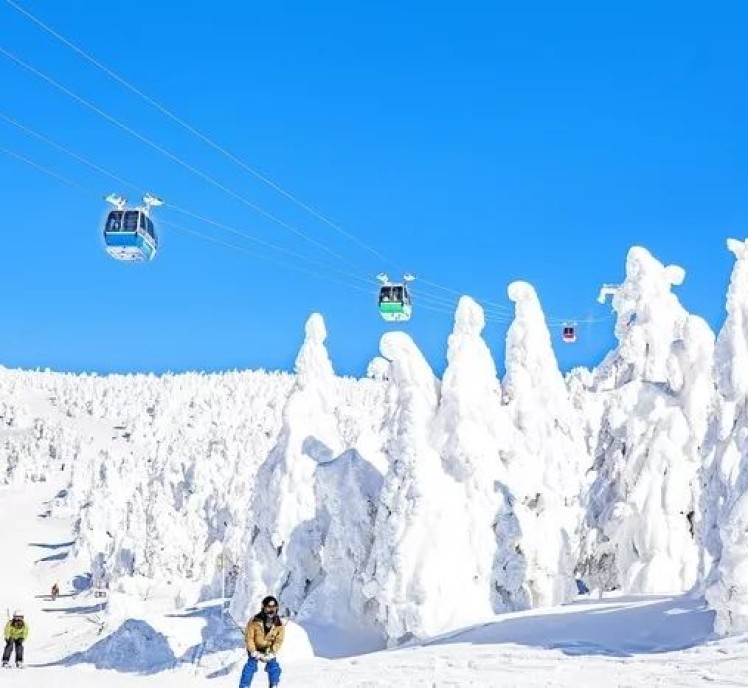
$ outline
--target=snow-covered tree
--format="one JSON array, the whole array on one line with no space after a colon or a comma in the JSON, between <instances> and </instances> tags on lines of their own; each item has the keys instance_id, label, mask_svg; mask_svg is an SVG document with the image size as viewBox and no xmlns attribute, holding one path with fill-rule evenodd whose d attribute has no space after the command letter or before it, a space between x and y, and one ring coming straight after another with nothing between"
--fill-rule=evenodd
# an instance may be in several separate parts
<instances>
[{"instance_id":1,"label":"snow-covered tree","mask_svg":"<svg viewBox=\"0 0 748 688\"><path fill-rule=\"evenodd\" d=\"M320 566L322 573L318 582L308 595L297 618L298 621L353 629L358 634L369 631L381 635L370 602L363 592L366 581L366 568L372 549L377 506L382 487L383 477L381 472L354 449L350 449L332 461L318 464L314 476L314 488L317 505L316 521L320 536Z\"/></svg>"},{"instance_id":2,"label":"snow-covered tree","mask_svg":"<svg viewBox=\"0 0 748 688\"><path fill-rule=\"evenodd\" d=\"M524 566L513 565L516 570L523 570L523 585L532 606L545 606L567 602L576 595L575 570L578 562L583 515L580 502L586 472L590 463L579 416L571 401L552 348L551 339L535 290L525 282L513 282L508 289L509 298L515 302L515 318L507 333L506 374L503 383L508 412L513 430L508 447L501 453L506 466L506 483L513 496L513 514L517 521L517 548Z\"/></svg>"},{"instance_id":3,"label":"snow-covered tree","mask_svg":"<svg viewBox=\"0 0 748 688\"><path fill-rule=\"evenodd\" d=\"M610 587L619 587L630 593L655 593L687 590L695 583L698 569L698 546L693 528L699 496L700 447L704 439L711 385L711 363L715 338L704 320L685 311L670 289L683 281L684 271L678 266L664 266L641 247L631 248L626 261L626 279L613 296L618 346L595 371L591 392L601 396L603 405L594 458L595 481L591 488L588 505L588 518L595 537L588 544L587 573L606 579Z\"/></svg>"},{"instance_id":4,"label":"snow-covered tree","mask_svg":"<svg viewBox=\"0 0 748 688\"><path fill-rule=\"evenodd\" d=\"M247 619L265 594L276 594L285 613L296 614L313 586L321 579L321 525L317 516L314 475L318 464L328 462L337 456L342 448L335 418L334 371L325 347L326 329L321 315L313 314L306 323L306 336L296 361L296 382L283 411L283 424L276 444L257 473L257 487L252 501L250 526L251 532L244 564L232 602L232 611L236 618Z\"/></svg>"},{"instance_id":5,"label":"snow-covered tree","mask_svg":"<svg viewBox=\"0 0 748 688\"><path fill-rule=\"evenodd\" d=\"M367 366L366 377L377 380L381 380L383 381L388 379L390 363L387 360L380 356L375 356Z\"/></svg>"},{"instance_id":6,"label":"snow-covered tree","mask_svg":"<svg viewBox=\"0 0 748 688\"><path fill-rule=\"evenodd\" d=\"M228 591L236 619L247 618L264 594L275 593L298 620L374 630L392 644L476 622L492 613L566 601L575 593L574 569L590 583L634 593L688 590L698 578L724 632L748 629L744 530L748 527L745 401L748 388L748 243L728 242L737 259L728 296L728 317L717 342L703 320L687 313L671 290L685 278L682 268L662 265L641 247L630 249L625 280L613 298L618 345L597 368L560 375L543 313L533 288L521 282L509 286L516 316L507 334L506 375L501 383L483 337L484 313L470 297L461 298L447 349L448 368L439 382L411 339L400 332L384 336L363 380L336 377L324 346L326 332L320 315L310 317L294 374L259 371L170 375L81 375L0 369L0 483L58 479L66 486L52 503L54 513L77 515L76 563L118 596L118 610L152 594L178 607Z\"/></svg>"},{"instance_id":7,"label":"snow-covered tree","mask_svg":"<svg viewBox=\"0 0 748 688\"><path fill-rule=\"evenodd\" d=\"M446 600L440 603L447 606L457 603L471 610L476 619L496 612L524 608L528 603L524 588L524 563L517 551L519 529L512 507L513 500L506 485L506 469L499 457L511 434L508 415L502 404L502 392L495 365L489 349L482 337L485 321L483 309L471 298L462 296L456 312L454 328L448 340L447 358L448 364L444 374L435 431L444 470L455 481L457 490L452 502L464 516L466 537L465 565L457 575L462 592L458 600Z\"/></svg>"},{"instance_id":8,"label":"snow-covered tree","mask_svg":"<svg viewBox=\"0 0 748 688\"><path fill-rule=\"evenodd\" d=\"M381 355L391 362L389 387L390 421L387 430L389 438L386 449L389 456L389 468L385 476L377 511L373 546L367 572L365 595L376 602L376 617L390 643L428 635L442 629L445 621L439 603L460 594L449 586L449 572L457 566L457 556L449 544L465 539L459 523L449 522L447 505L451 496L438 452L431 444L431 430L438 404L438 382L428 364L409 336L399 331L383 335L380 345Z\"/></svg>"},{"instance_id":9,"label":"snow-covered tree","mask_svg":"<svg viewBox=\"0 0 748 688\"><path fill-rule=\"evenodd\" d=\"M748 241L729 239L727 245L736 258L727 294L726 307L727 317L717 339L715 354L715 375L717 395L708 442L705 448L705 488L701 526L704 563L704 580L707 601L716 612L715 629L718 633L745 632L748 628L748 444L748 420L745 413L748 408Z\"/></svg>"}]
</instances>

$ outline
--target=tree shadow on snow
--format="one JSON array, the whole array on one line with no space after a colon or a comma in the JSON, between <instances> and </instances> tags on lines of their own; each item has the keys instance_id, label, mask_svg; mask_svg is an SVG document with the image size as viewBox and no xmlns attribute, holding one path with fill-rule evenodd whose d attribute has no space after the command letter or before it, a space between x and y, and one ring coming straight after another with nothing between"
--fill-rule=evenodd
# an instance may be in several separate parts
<instances>
[{"instance_id":1,"label":"tree shadow on snow","mask_svg":"<svg viewBox=\"0 0 748 688\"><path fill-rule=\"evenodd\" d=\"M65 551L56 552L54 553L36 560L36 563L42 562L59 561L66 559L69 553L69 549L74 543L74 541L66 541L68 542L54 543L39 543L35 542L29 543L29 547L34 547L49 550L59 550L65 547Z\"/></svg>"},{"instance_id":2,"label":"tree shadow on snow","mask_svg":"<svg viewBox=\"0 0 748 688\"><path fill-rule=\"evenodd\" d=\"M51 555L39 559L34 563L57 561L61 561L67 558L69 552L61 552Z\"/></svg>"},{"instance_id":3,"label":"tree shadow on snow","mask_svg":"<svg viewBox=\"0 0 748 688\"><path fill-rule=\"evenodd\" d=\"M65 547L69 547L73 546L75 541L66 541L68 542L56 543L38 543L34 542L28 544L32 547L37 547L47 549L57 549Z\"/></svg>"},{"instance_id":4,"label":"tree shadow on snow","mask_svg":"<svg viewBox=\"0 0 748 688\"><path fill-rule=\"evenodd\" d=\"M75 653L56 662L37 665L43 667L63 666L67 667L82 664L91 664L97 669L109 669L124 673L153 674L175 667L176 659L166 637L141 620L127 619L119 628L84 651Z\"/></svg>"},{"instance_id":5,"label":"tree shadow on snow","mask_svg":"<svg viewBox=\"0 0 748 688\"><path fill-rule=\"evenodd\" d=\"M56 607L50 608L42 608L41 611L46 612L52 612L60 614L93 614L105 611L104 610L106 605L105 601L91 605L67 607L63 608Z\"/></svg>"},{"instance_id":6,"label":"tree shadow on snow","mask_svg":"<svg viewBox=\"0 0 748 688\"><path fill-rule=\"evenodd\" d=\"M204 625L201 631L201 642L187 649L177 661L194 665L199 665L204 656L222 652L240 650L244 652L244 640L242 631L235 625L228 613L223 616L221 603L199 608L189 608L186 613L168 615L174 618L199 618L204 620ZM215 678L228 675L235 669L236 661L231 661L226 665L206 675L207 678ZM244 653L241 660L245 659Z\"/></svg>"},{"instance_id":7,"label":"tree shadow on snow","mask_svg":"<svg viewBox=\"0 0 748 688\"><path fill-rule=\"evenodd\" d=\"M506 618L419 643L420 645L471 644L514 644L545 649L557 649L568 655L599 655L615 657L630 657L635 655L661 653L688 649L714 639L713 628L714 612L707 608L703 599L691 597L635 596L611 600L576 602L564 608L561 612L509 614Z\"/></svg>"},{"instance_id":8,"label":"tree shadow on snow","mask_svg":"<svg viewBox=\"0 0 748 688\"><path fill-rule=\"evenodd\" d=\"M92 577L90 573L83 575L76 575L72 583L73 589L77 592L82 592L92 588Z\"/></svg>"},{"instance_id":9,"label":"tree shadow on snow","mask_svg":"<svg viewBox=\"0 0 748 688\"><path fill-rule=\"evenodd\" d=\"M331 625L321 625L308 620L299 623L306 632L315 657L329 659L340 659L350 657L358 657L362 655L386 650L386 643L380 632L370 628L362 627L353 629Z\"/></svg>"}]
</instances>

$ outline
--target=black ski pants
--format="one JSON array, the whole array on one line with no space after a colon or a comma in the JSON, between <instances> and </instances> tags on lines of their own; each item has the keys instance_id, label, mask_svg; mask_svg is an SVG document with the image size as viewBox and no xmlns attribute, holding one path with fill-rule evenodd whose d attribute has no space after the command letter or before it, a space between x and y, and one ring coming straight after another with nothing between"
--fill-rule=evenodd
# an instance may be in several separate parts
<instances>
[{"instance_id":1,"label":"black ski pants","mask_svg":"<svg viewBox=\"0 0 748 688\"><path fill-rule=\"evenodd\" d=\"M8 662L10 658L15 645L16 664L23 661L23 639L7 639L2 658L2 662Z\"/></svg>"}]
</instances>

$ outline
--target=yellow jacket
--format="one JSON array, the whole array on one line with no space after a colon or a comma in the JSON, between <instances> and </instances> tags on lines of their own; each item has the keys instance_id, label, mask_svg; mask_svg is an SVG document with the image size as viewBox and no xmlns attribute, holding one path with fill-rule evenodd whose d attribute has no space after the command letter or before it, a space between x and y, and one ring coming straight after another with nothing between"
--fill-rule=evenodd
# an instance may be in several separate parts
<instances>
[{"instance_id":1,"label":"yellow jacket","mask_svg":"<svg viewBox=\"0 0 748 688\"><path fill-rule=\"evenodd\" d=\"M263 617L258 614L250 620L246 627L245 638L247 651L251 654L257 651L263 653L271 653L276 654L281 648L284 638L284 627L280 617L276 617L274 624L267 633L265 631Z\"/></svg>"},{"instance_id":2,"label":"yellow jacket","mask_svg":"<svg viewBox=\"0 0 748 688\"><path fill-rule=\"evenodd\" d=\"M9 620L5 626L4 635L5 640L24 640L27 638L29 629L28 625L24 620L20 627L15 625L12 620Z\"/></svg>"}]
</instances>

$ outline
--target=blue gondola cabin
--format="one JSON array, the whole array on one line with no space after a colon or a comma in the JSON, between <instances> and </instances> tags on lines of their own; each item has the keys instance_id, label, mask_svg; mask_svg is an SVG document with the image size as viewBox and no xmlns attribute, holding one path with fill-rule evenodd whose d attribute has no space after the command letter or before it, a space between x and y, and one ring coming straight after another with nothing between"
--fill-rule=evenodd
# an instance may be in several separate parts
<instances>
[{"instance_id":1,"label":"blue gondola cabin","mask_svg":"<svg viewBox=\"0 0 748 688\"><path fill-rule=\"evenodd\" d=\"M127 210L113 210L109 212L104 229L104 239L107 251L113 258L124 261L148 261L154 258L157 250L158 242L153 223L146 213L140 209L129 209Z\"/></svg>"}]
</instances>

